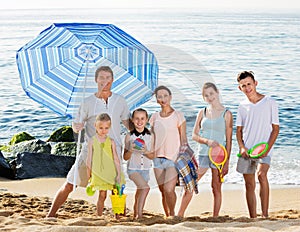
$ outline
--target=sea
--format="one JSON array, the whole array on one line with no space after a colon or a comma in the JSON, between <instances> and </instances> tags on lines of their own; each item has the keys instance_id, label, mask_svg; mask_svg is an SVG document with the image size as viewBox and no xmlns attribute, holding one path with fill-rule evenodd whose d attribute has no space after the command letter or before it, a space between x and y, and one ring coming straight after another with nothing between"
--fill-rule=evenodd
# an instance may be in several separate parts
<instances>
[{"instance_id":1,"label":"sea","mask_svg":"<svg viewBox=\"0 0 300 232\"><path fill-rule=\"evenodd\" d=\"M184 113L187 121L187 135L191 147L196 151L198 146L191 139L192 131L197 114L200 109L206 106L201 94L201 85L207 81L215 82L219 89L222 102L233 114L235 124L237 108L244 96L237 87L236 77L239 72L245 70L253 71L258 82L257 90L276 99L279 107L280 131L278 138L275 144L271 167L268 175L270 184L274 186L286 186L295 187L300 185L300 128L299 124L300 108L300 86L299 82L300 72L300 12L246 11L233 10L229 11L215 10L155 8L151 9L60 9L10 10L0 10L0 97L1 101L0 110L0 144L7 144L13 135L24 130L39 139L46 140L52 131L62 126L71 125L71 119L59 115L29 98L22 89L16 62L16 51L34 38L42 31L54 23L79 23L84 22L112 24L127 32L154 52L159 64L159 75L158 84L167 85L173 92L172 106ZM235 136L235 127L234 125L232 148L229 173L225 178L225 183L241 185L243 181L242 175L236 172L236 167L238 148ZM147 109L150 114L160 109L154 98L140 106ZM199 184L210 184L211 175L208 171ZM154 186L155 181L152 176L151 181Z\"/></svg>"}]
</instances>

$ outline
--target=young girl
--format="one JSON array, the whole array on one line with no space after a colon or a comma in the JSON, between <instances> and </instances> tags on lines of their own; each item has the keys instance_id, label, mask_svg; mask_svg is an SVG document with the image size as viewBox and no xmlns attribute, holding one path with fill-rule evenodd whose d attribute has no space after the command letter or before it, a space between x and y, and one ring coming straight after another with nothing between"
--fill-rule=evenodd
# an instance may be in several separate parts
<instances>
[{"instance_id":1,"label":"young girl","mask_svg":"<svg viewBox=\"0 0 300 232\"><path fill-rule=\"evenodd\" d=\"M193 132L192 139L200 144L199 161L198 179L200 179L206 172L210 167L212 172L212 183L211 183L214 199L213 216L215 217L219 215L222 200L221 187L221 182L219 176L219 172L217 168L213 165L209 159L208 153L209 147L214 147L220 144L226 147L228 155L228 159L224 166L223 171L223 176L228 173L229 156L230 156L232 141L232 128L233 124L232 113L223 106L220 101L219 96L219 92L217 88L213 83L208 82L204 84L202 91L203 99L208 103L208 107L200 110L197 117L194 127Z\"/></svg>"},{"instance_id":2,"label":"young girl","mask_svg":"<svg viewBox=\"0 0 300 232\"><path fill-rule=\"evenodd\" d=\"M96 117L95 125L96 131L96 135L89 140L88 147L87 167L88 177L90 177L90 183L95 189L99 190L99 194L97 204L97 215L100 216L103 214L104 202L107 196L107 190L112 190L115 184L121 182L121 170L120 161L117 154L116 149L116 145L113 139L108 136L109 130L111 126L111 119L109 115L104 112Z\"/></svg>"},{"instance_id":3,"label":"young girl","mask_svg":"<svg viewBox=\"0 0 300 232\"><path fill-rule=\"evenodd\" d=\"M143 214L143 210L146 198L150 189L148 182L150 178L149 175L150 170L152 167L152 159L154 158L154 154L153 150L154 142L153 135L146 127L148 120L148 115L146 110L140 108L133 111L132 116L132 122L135 128L127 134L125 138L125 143L124 160L128 160L127 167L127 172L129 177L135 184L137 188L135 196L134 211L134 218L142 218Z\"/></svg>"}]
</instances>

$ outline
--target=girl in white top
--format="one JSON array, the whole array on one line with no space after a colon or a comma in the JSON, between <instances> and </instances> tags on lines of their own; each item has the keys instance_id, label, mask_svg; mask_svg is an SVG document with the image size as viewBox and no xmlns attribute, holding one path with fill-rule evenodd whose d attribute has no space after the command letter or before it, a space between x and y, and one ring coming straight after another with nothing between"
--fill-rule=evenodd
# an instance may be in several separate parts
<instances>
[{"instance_id":1,"label":"girl in white top","mask_svg":"<svg viewBox=\"0 0 300 232\"><path fill-rule=\"evenodd\" d=\"M154 137L152 133L145 127L148 121L148 115L146 110L140 108L133 111L132 118L132 122L134 126L134 129L128 133L125 138L125 143L124 160L128 160L127 167L127 171L129 178L136 184L137 188L135 196L134 211L134 218L142 218L143 214L143 210L147 195L148 195L150 188L148 184L149 179L149 173L152 166L152 160L154 157Z\"/></svg>"}]
</instances>

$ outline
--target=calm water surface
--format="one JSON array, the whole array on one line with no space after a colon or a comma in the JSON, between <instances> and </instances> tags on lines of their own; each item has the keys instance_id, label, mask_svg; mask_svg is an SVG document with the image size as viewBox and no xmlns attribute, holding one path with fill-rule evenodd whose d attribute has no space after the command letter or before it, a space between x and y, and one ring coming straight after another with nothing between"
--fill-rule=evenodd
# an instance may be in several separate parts
<instances>
[{"instance_id":1,"label":"calm water surface","mask_svg":"<svg viewBox=\"0 0 300 232\"><path fill-rule=\"evenodd\" d=\"M160 67L159 84L168 85L174 93L173 104L178 110L182 110L185 114L187 119L187 131L189 139L198 110L205 105L201 96L201 84L206 81L214 81L220 89L223 103L232 111L235 119L238 104L244 96L237 90L236 75L242 70L253 70L259 83L258 89L261 93L273 96L277 100L280 110L280 124L281 131L275 146L275 151L269 176L271 184L300 185L299 135L300 129L298 121L300 113L300 86L298 82L300 74L300 14L240 13L236 12L231 13L198 12L191 10L177 10L169 11L157 9L149 10L75 10L36 10L0 11L0 97L1 101L0 120L0 144L6 144L14 133L25 131L40 139L47 139L51 132L62 125L70 125L71 121L65 117L59 116L27 97L22 89L15 60L16 51L53 23L58 22L80 22L109 23L114 24L133 36L148 47L156 54ZM234 136L233 141L233 149L229 174L226 178L227 183L242 183L242 177L235 171L237 147L236 141ZM153 98L143 106L151 113L159 109ZM211 174L207 174L202 181L208 182ZM191 145L196 149L196 144L190 140Z\"/></svg>"}]
</instances>

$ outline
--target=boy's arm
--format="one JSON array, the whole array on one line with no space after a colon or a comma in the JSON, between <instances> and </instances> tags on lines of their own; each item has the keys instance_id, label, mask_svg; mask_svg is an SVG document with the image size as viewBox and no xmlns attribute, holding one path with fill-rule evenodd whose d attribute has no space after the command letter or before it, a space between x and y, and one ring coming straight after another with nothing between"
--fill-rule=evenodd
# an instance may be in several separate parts
<instances>
[{"instance_id":1,"label":"boy's arm","mask_svg":"<svg viewBox=\"0 0 300 232\"><path fill-rule=\"evenodd\" d=\"M236 137L240 152L240 153L242 156L243 157L248 157L247 150L244 144L243 139L242 130L243 132L243 127L241 126L237 126L236 133Z\"/></svg>"},{"instance_id":2,"label":"boy's arm","mask_svg":"<svg viewBox=\"0 0 300 232\"><path fill-rule=\"evenodd\" d=\"M268 151L263 155L260 157L262 158L267 156L270 149L271 149L275 142L278 136L279 132L280 128L279 130L279 125L272 124L272 131L270 135L270 137L268 141Z\"/></svg>"}]
</instances>

